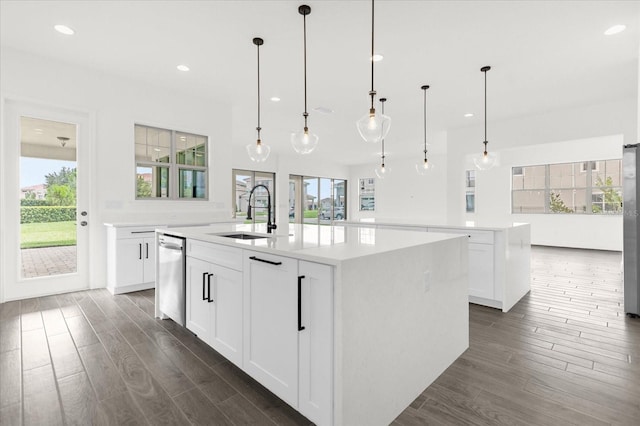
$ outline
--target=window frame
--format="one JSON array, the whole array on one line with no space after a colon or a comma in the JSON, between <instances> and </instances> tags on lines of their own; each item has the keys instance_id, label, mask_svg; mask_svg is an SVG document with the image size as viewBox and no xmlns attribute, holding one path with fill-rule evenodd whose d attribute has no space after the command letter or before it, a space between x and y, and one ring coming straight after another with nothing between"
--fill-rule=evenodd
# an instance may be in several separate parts
<instances>
[{"instance_id":1,"label":"window frame","mask_svg":"<svg viewBox=\"0 0 640 426\"><path fill-rule=\"evenodd\" d=\"M621 194L622 189L621 185L602 186L600 187L596 186L593 181L592 172L600 172L599 163L612 161L621 162L621 159L603 159L601 160L595 160L558 163L541 164L522 166L514 166L510 177L511 181L511 214L565 214L594 215L598 216L605 215L620 215L623 211L622 207L615 210L607 210L606 205L615 205L611 202L594 202L593 198L594 194L604 193L609 189ZM572 212L558 211L551 211L551 194L560 191L571 191L575 193L577 191L584 191L585 196L584 203L584 211L577 209L575 205L571 206ZM515 200L515 193L534 192L544 192L544 207L542 212L526 212L516 211ZM514 189L514 176L525 176L527 167L545 167L545 175L543 187L525 188ZM551 166L571 165L573 170L573 186L567 186L566 183L555 187L551 187ZM584 185L575 181L579 174L584 176L585 181ZM601 205L605 206L599 211L594 211L594 205ZM522 175L513 173L518 168L522 168ZM605 176L608 176L607 168L604 169ZM579 163L580 167L576 167ZM621 177L619 179L621 184Z\"/></svg>"},{"instance_id":2,"label":"window frame","mask_svg":"<svg viewBox=\"0 0 640 426\"><path fill-rule=\"evenodd\" d=\"M293 207L293 217L289 216L289 223L327 225L337 222L343 222L347 220L348 214L348 180L344 178L335 178L316 176L312 176L289 174L289 195L293 194L295 198L293 206L289 198L289 213ZM317 215L315 222L305 221L304 215L306 202L305 196L307 193L303 190L306 180L316 180L318 189L316 205ZM322 206L321 180L329 180L329 195L331 202L329 212L329 219L325 219L321 218ZM344 186L343 202L343 206L335 206L337 186L336 182L343 182ZM336 207L343 207L342 218L338 219L335 217L341 213L336 211ZM291 192L291 184L295 185Z\"/></svg>"},{"instance_id":3,"label":"window frame","mask_svg":"<svg viewBox=\"0 0 640 426\"><path fill-rule=\"evenodd\" d=\"M134 199L137 201L161 200L168 201L208 201L210 184L209 179L209 137L204 135L178 130L169 129L155 126L138 123L134 123L134 159L135 163L134 172ZM138 145L135 134L137 127L148 129L154 129L170 133L169 162L137 160L136 156L136 145ZM168 192L168 196L164 197L142 197L138 196L138 168L153 168L155 167L164 168L168 169L168 176L167 180ZM177 141L178 135L190 135L204 139L204 149L203 156L204 166L192 164L179 164L177 161L177 155L180 151L177 147ZM200 172L204 173L204 197L188 197L180 196L180 173L185 170L192 172Z\"/></svg>"},{"instance_id":4,"label":"window frame","mask_svg":"<svg viewBox=\"0 0 640 426\"><path fill-rule=\"evenodd\" d=\"M232 217L234 219L238 219L237 214L238 213L236 199L237 190L236 177L238 175L249 175L253 184L252 188L248 188L247 193L256 185L256 176L261 177L260 175L269 175L268 177L272 180L273 184L270 190L271 197L272 219L275 223L276 219L277 193L276 173L272 172L256 170L238 169L232 169L232 204L233 208ZM255 221L260 215L253 213L251 224L262 223L266 223L266 216L264 221Z\"/></svg>"}]
</instances>

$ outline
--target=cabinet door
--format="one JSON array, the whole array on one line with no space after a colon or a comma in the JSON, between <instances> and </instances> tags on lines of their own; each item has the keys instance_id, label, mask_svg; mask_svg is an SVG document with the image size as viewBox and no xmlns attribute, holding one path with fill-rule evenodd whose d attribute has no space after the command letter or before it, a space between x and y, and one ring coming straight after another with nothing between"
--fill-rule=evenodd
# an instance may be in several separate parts
<instances>
[{"instance_id":1,"label":"cabinet door","mask_svg":"<svg viewBox=\"0 0 640 426\"><path fill-rule=\"evenodd\" d=\"M122 286L143 283L143 240L135 238L133 239L118 239L116 245L116 286Z\"/></svg>"},{"instance_id":2,"label":"cabinet door","mask_svg":"<svg viewBox=\"0 0 640 426\"><path fill-rule=\"evenodd\" d=\"M211 328L211 308L212 302L209 302L208 292L211 285L210 270L210 264L201 260L187 257L186 264L186 327L198 336L202 340L208 344L211 344L210 332Z\"/></svg>"},{"instance_id":3,"label":"cabinet door","mask_svg":"<svg viewBox=\"0 0 640 426\"><path fill-rule=\"evenodd\" d=\"M155 238L144 238L142 241L143 265L143 282L150 282L155 281Z\"/></svg>"},{"instance_id":4,"label":"cabinet door","mask_svg":"<svg viewBox=\"0 0 640 426\"><path fill-rule=\"evenodd\" d=\"M299 276L301 280L301 324L304 328L299 334L299 411L317 425L327 425L332 424L333 366L333 267L303 261L299 261Z\"/></svg>"},{"instance_id":5,"label":"cabinet door","mask_svg":"<svg viewBox=\"0 0 640 426\"><path fill-rule=\"evenodd\" d=\"M475 244L471 243L468 245L469 253L468 257L469 289L469 295L488 299L494 299L494 270L493 245L485 244Z\"/></svg>"},{"instance_id":6,"label":"cabinet door","mask_svg":"<svg viewBox=\"0 0 640 426\"><path fill-rule=\"evenodd\" d=\"M298 406L298 333L297 310L297 260L254 252L245 251L244 264L244 358L244 368L247 373L293 407Z\"/></svg>"},{"instance_id":7,"label":"cabinet door","mask_svg":"<svg viewBox=\"0 0 640 426\"><path fill-rule=\"evenodd\" d=\"M242 272L216 265L210 265L213 275L211 279L211 297L214 301L212 305L211 346L236 365L242 368L242 304L243 276Z\"/></svg>"}]
</instances>

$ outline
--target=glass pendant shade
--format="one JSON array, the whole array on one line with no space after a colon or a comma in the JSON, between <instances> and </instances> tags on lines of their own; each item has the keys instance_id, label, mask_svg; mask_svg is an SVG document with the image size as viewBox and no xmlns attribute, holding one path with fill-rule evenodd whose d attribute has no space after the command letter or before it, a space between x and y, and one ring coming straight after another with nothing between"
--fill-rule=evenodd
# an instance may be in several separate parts
<instances>
[{"instance_id":1,"label":"glass pendant shade","mask_svg":"<svg viewBox=\"0 0 640 426\"><path fill-rule=\"evenodd\" d=\"M262 162L266 161L269 156L271 148L268 145L262 144L259 139L256 144L250 144L246 145L246 148L251 160L255 162Z\"/></svg>"},{"instance_id":2,"label":"glass pendant shade","mask_svg":"<svg viewBox=\"0 0 640 426\"><path fill-rule=\"evenodd\" d=\"M360 135L366 142L373 143L377 143L386 137L389 132L391 124L391 118L388 116L376 111L374 114L369 113L365 115L356 122L357 129Z\"/></svg>"},{"instance_id":3,"label":"glass pendant shade","mask_svg":"<svg viewBox=\"0 0 640 426\"><path fill-rule=\"evenodd\" d=\"M300 132L296 132L291 134L291 143L296 153L301 154L308 154L312 152L316 147L318 143L319 138L316 134L310 133L308 129Z\"/></svg>"},{"instance_id":4,"label":"glass pendant shade","mask_svg":"<svg viewBox=\"0 0 640 426\"><path fill-rule=\"evenodd\" d=\"M415 168L418 174L421 175L426 175L432 170L433 170L434 166L431 162L426 159L419 159L415 164Z\"/></svg>"},{"instance_id":5,"label":"glass pendant shade","mask_svg":"<svg viewBox=\"0 0 640 426\"><path fill-rule=\"evenodd\" d=\"M374 172L377 177L377 178L382 180L389 175L390 170L388 166L382 164L375 168Z\"/></svg>"},{"instance_id":6,"label":"glass pendant shade","mask_svg":"<svg viewBox=\"0 0 640 426\"><path fill-rule=\"evenodd\" d=\"M498 161L498 157L496 153L491 152L490 154L485 152L478 155L473 158L474 163L477 169L482 171L491 169L496 166Z\"/></svg>"}]
</instances>

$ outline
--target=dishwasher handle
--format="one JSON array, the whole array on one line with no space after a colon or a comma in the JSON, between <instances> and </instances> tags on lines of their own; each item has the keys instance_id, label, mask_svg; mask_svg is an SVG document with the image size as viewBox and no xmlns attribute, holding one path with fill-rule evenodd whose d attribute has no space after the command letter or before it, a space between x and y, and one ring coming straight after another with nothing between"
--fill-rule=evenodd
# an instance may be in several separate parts
<instances>
[{"instance_id":1,"label":"dishwasher handle","mask_svg":"<svg viewBox=\"0 0 640 426\"><path fill-rule=\"evenodd\" d=\"M158 246L169 250L173 250L182 251L183 249L183 247L179 245L160 241Z\"/></svg>"}]
</instances>

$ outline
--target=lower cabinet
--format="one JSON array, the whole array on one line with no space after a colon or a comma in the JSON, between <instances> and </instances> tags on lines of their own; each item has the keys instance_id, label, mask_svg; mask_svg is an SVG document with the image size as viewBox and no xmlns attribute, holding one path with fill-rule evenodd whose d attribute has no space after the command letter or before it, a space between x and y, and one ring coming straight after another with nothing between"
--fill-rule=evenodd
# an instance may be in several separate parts
<instances>
[{"instance_id":1,"label":"lower cabinet","mask_svg":"<svg viewBox=\"0 0 640 426\"><path fill-rule=\"evenodd\" d=\"M242 272L231 269L192 257L188 257L186 277L187 285L186 327L236 365L242 366Z\"/></svg>"},{"instance_id":2,"label":"lower cabinet","mask_svg":"<svg viewBox=\"0 0 640 426\"><path fill-rule=\"evenodd\" d=\"M151 288L155 287L155 242L154 229L149 227L122 227L118 228L110 226L107 229L107 289L113 294L119 294Z\"/></svg>"},{"instance_id":3,"label":"lower cabinet","mask_svg":"<svg viewBox=\"0 0 640 426\"><path fill-rule=\"evenodd\" d=\"M187 262L186 327L268 389L317 425L332 425L333 419L333 270L331 266L253 251L233 249L224 246L199 242L187 242ZM241 267L237 263L235 250L242 253ZM215 259L227 266L214 263Z\"/></svg>"},{"instance_id":4,"label":"lower cabinet","mask_svg":"<svg viewBox=\"0 0 640 426\"><path fill-rule=\"evenodd\" d=\"M244 260L244 283L245 287L244 302L245 317L244 330L244 368L246 372L286 402L294 407L298 407L298 298L297 293L298 263L295 259L245 251Z\"/></svg>"},{"instance_id":5,"label":"lower cabinet","mask_svg":"<svg viewBox=\"0 0 640 426\"><path fill-rule=\"evenodd\" d=\"M486 299L495 299L494 284L494 246L489 244L468 243L469 295Z\"/></svg>"}]
</instances>

